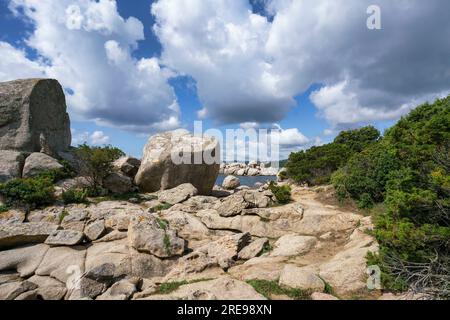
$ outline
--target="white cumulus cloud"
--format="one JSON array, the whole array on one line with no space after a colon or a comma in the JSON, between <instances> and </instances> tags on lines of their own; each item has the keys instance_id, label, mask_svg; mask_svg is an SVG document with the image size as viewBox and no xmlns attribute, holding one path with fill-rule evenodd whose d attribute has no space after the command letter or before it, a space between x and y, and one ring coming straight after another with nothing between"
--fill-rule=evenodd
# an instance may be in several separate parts
<instances>
[{"instance_id":1,"label":"white cumulus cloud","mask_svg":"<svg viewBox=\"0 0 450 320\"><path fill-rule=\"evenodd\" d=\"M254 12L248 0L209 0L159 0L152 5L152 12L156 18L155 31L163 47L162 61L180 73L192 76L197 82L198 94L204 106L199 115L227 123L242 123L251 122L268 123L277 122L286 116L296 95L303 93L313 84L321 84L325 86L311 96L321 115L336 128L377 120L395 119L409 111L417 103L435 98L450 91L450 21L448 17L450 2L446 0L414 1L378 0L377 5L381 7L382 30L369 30L366 23L368 18L367 9L374 2L370 0L261 0L270 18Z\"/></svg>"},{"instance_id":2,"label":"white cumulus cloud","mask_svg":"<svg viewBox=\"0 0 450 320\"><path fill-rule=\"evenodd\" d=\"M28 61L19 50L11 55L19 63L25 67L20 75L24 77L40 75L58 79L70 94L67 97L70 112L75 119L95 120L99 124L139 132L148 132L161 129L172 129L179 126L180 114L173 88L167 83L172 73L160 65L158 58L137 59L132 56L133 51L138 47L139 41L144 40L144 26L138 19L132 17L125 19L120 16L117 10L116 0L64 0L52 1L30 0L10 0L10 8L19 17L27 19L33 26L33 31L26 41L27 45L36 51L42 59L38 62ZM16 78L17 74L4 67L0 61L0 73L5 72L8 78Z\"/></svg>"},{"instance_id":3,"label":"white cumulus cloud","mask_svg":"<svg viewBox=\"0 0 450 320\"><path fill-rule=\"evenodd\" d=\"M75 146L85 143L89 144L90 145L95 145L99 146L106 145L110 143L110 137L107 135L102 131L95 131L91 133L87 131L81 132L77 131L76 129L72 129L72 145Z\"/></svg>"}]
</instances>

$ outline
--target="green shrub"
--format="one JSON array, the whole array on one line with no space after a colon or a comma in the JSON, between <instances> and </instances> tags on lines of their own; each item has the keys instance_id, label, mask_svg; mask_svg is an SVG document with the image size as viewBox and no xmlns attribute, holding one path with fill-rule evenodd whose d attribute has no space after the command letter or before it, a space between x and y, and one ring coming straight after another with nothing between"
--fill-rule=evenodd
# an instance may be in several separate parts
<instances>
[{"instance_id":1,"label":"green shrub","mask_svg":"<svg viewBox=\"0 0 450 320\"><path fill-rule=\"evenodd\" d=\"M77 147L75 153L85 164L87 168L87 173L91 181L92 188L91 192L98 195L102 193L101 187L103 182L103 179L113 172L113 162L121 157L125 155L120 149L111 146L97 147L92 147L84 144Z\"/></svg>"},{"instance_id":2,"label":"green shrub","mask_svg":"<svg viewBox=\"0 0 450 320\"><path fill-rule=\"evenodd\" d=\"M62 198L65 204L76 204L87 203L88 201L87 199L89 191L86 189L82 189L72 188L74 189L70 189L62 194Z\"/></svg>"},{"instance_id":3,"label":"green shrub","mask_svg":"<svg viewBox=\"0 0 450 320\"><path fill-rule=\"evenodd\" d=\"M32 207L38 207L48 205L54 203L54 189L53 180L49 177L45 175L34 178L12 180L4 184L0 185L0 194L5 198L8 205L28 205Z\"/></svg>"},{"instance_id":4,"label":"green shrub","mask_svg":"<svg viewBox=\"0 0 450 320\"><path fill-rule=\"evenodd\" d=\"M328 184L334 172L345 164L351 156L362 151L367 147L377 142L380 137L380 132L373 127L369 126L357 130L345 131L341 133L332 143L291 154L286 165L287 171L287 175L299 183L307 183L310 185L317 185Z\"/></svg>"},{"instance_id":5,"label":"green shrub","mask_svg":"<svg viewBox=\"0 0 450 320\"><path fill-rule=\"evenodd\" d=\"M0 213L3 213L9 211L10 207L9 209L9 206L3 204L1 205L0 206Z\"/></svg>"},{"instance_id":6,"label":"green shrub","mask_svg":"<svg viewBox=\"0 0 450 320\"><path fill-rule=\"evenodd\" d=\"M384 202L385 211L375 215L375 229L373 233L380 245L380 254L369 256L369 264L376 264L381 267L383 284L388 289L401 291L413 287L418 291L436 298L449 299L450 230L450 97L431 104L422 105L403 118L393 127L387 131L382 141L356 155L340 170L334 174L332 180L340 196L348 195L364 206L370 205L370 200L376 203Z\"/></svg>"},{"instance_id":7,"label":"green shrub","mask_svg":"<svg viewBox=\"0 0 450 320\"><path fill-rule=\"evenodd\" d=\"M363 208L371 207L375 203L382 202L385 196L386 186L389 176L393 170L397 170L400 165L399 161L396 156L395 150L390 149L387 145L381 142L367 148L362 152L353 156L347 163L347 164L333 174L331 180L340 198L349 196L359 202L359 206Z\"/></svg>"},{"instance_id":8,"label":"green shrub","mask_svg":"<svg viewBox=\"0 0 450 320\"><path fill-rule=\"evenodd\" d=\"M286 204L290 202L291 200L291 188L287 185L279 186L274 182L272 181L269 186L269 188L276 198L278 203L282 204Z\"/></svg>"}]
</instances>

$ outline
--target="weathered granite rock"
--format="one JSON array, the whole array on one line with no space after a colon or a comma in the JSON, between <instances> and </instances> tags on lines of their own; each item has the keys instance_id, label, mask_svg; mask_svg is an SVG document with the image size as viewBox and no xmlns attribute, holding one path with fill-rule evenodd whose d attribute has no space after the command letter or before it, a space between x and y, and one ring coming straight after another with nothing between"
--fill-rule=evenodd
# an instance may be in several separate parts
<instances>
[{"instance_id":1,"label":"weathered granite rock","mask_svg":"<svg viewBox=\"0 0 450 320\"><path fill-rule=\"evenodd\" d=\"M130 247L126 238L121 240L106 242L97 242L90 246L87 250L85 265L86 271L89 271L105 264L114 264L114 278L120 278L132 274L132 262L130 256Z\"/></svg>"},{"instance_id":2,"label":"weathered granite rock","mask_svg":"<svg viewBox=\"0 0 450 320\"><path fill-rule=\"evenodd\" d=\"M245 201L249 203L249 207L252 208L266 208L275 203L275 197L271 191L248 190L247 190L243 190L243 194Z\"/></svg>"},{"instance_id":3,"label":"weathered granite rock","mask_svg":"<svg viewBox=\"0 0 450 320\"><path fill-rule=\"evenodd\" d=\"M48 236L58 228L58 225L50 223L42 222L37 223L31 222L30 223L14 224L0 224L0 249L16 247L33 243L41 243L45 241Z\"/></svg>"},{"instance_id":4,"label":"weathered granite rock","mask_svg":"<svg viewBox=\"0 0 450 320\"><path fill-rule=\"evenodd\" d=\"M28 281L24 281L22 282L13 282L0 285L0 300L13 300L15 299L22 294L29 291L37 289L37 285Z\"/></svg>"},{"instance_id":5,"label":"weathered granite rock","mask_svg":"<svg viewBox=\"0 0 450 320\"><path fill-rule=\"evenodd\" d=\"M106 263L92 269L85 274L82 278L80 282L80 289L82 297L88 297L94 299L98 296L105 292L110 285L114 282L115 270L115 264Z\"/></svg>"},{"instance_id":6,"label":"weathered granite rock","mask_svg":"<svg viewBox=\"0 0 450 320\"><path fill-rule=\"evenodd\" d=\"M65 230L71 230L81 232L83 232L87 220L89 215L89 211L85 207L84 205L69 205L64 208L63 218L61 222L61 227Z\"/></svg>"},{"instance_id":7,"label":"weathered granite rock","mask_svg":"<svg viewBox=\"0 0 450 320\"><path fill-rule=\"evenodd\" d=\"M39 222L55 224L59 224L61 219L64 215L63 213L64 211L64 206L56 205L40 209L33 210L27 214L27 219L28 222L39 223Z\"/></svg>"},{"instance_id":8,"label":"weathered granite rock","mask_svg":"<svg viewBox=\"0 0 450 320\"><path fill-rule=\"evenodd\" d=\"M286 257L274 257L262 256L248 260L244 264L235 266L228 270L229 274L236 278L244 281L256 279L271 281L278 281L286 262Z\"/></svg>"},{"instance_id":9,"label":"weathered granite rock","mask_svg":"<svg viewBox=\"0 0 450 320\"><path fill-rule=\"evenodd\" d=\"M37 289L33 289L35 290L28 291L21 294L14 299L15 300L20 301L37 300L38 296L38 292Z\"/></svg>"},{"instance_id":10,"label":"weathered granite rock","mask_svg":"<svg viewBox=\"0 0 450 320\"><path fill-rule=\"evenodd\" d=\"M77 231L73 230L58 230L53 232L46 238L45 244L52 246L74 246L80 243L81 243L84 238L84 233L82 232Z\"/></svg>"},{"instance_id":11,"label":"weathered granite rock","mask_svg":"<svg viewBox=\"0 0 450 320\"><path fill-rule=\"evenodd\" d=\"M339 299L332 295L324 293L318 292L316 292L311 295L311 299L317 301L334 301L339 300Z\"/></svg>"},{"instance_id":12,"label":"weathered granite rock","mask_svg":"<svg viewBox=\"0 0 450 320\"><path fill-rule=\"evenodd\" d=\"M166 203L173 205L180 203L198 194L198 190L192 184L186 183L187 184L182 184L172 189L165 190L160 192L157 199L161 202Z\"/></svg>"},{"instance_id":13,"label":"weathered granite rock","mask_svg":"<svg viewBox=\"0 0 450 320\"><path fill-rule=\"evenodd\" d=\"M176 264L164 278L164 282L170 282L202 279L206 279L215 278L219 276L224 274L223 269L218 265L217 258L209 257L207 252L195 251L191 253L184 256L179 259Z\"/></svg>"},{"instance_id":14,"label":"weathered granite rock","mask_svg":"<svg viewBox=\"0 0 450 320\"><path fill-rule=\"evenodd\" d=\"M258 256L264 249L264 248L269 242L267 238L261 238L255 240L247 246L242 249L239 253L238 258L244 260L249 260L253 258Z\"/></svg>"},{"instance_id":15,"label":"weathered granite rock","mask_svg":"<svg viewBox=\"0 0 450 320\"><path fill-rule=\"evenodd\" d=\"M321 265L319 275L335 289L337 294L345 296L367 290L367 262L366 257L369 252L377 252L378 248L376 245L368 247L353 247L338 253L329 261Z\"/></svg>"},{"instance_id":16,"label":"weathered granite rock","mask_svg":"<svg viewBox=\"0 0 450 320\"><path fill-rule=\"evenodd\" d=\"M217 211L222 217L232 217L241 214L245 209L266 208L275 203L274 199L274 195L269 191L247 190L244 189L230 196L220 200L214 207Z\"/></svg>"},{"instance_id":17,"label":"weathered granite rock","mask_svg":"<svg viewBox=\"0 0 450 320\"><path fill-rule=\"evenodd\" d=\"M90 241L94 241L100 238L106 231L105 225L105 221L103 220L98 220L93 222L86 227L84 232L86 236Z\"/></svg>"},{"instance_id":18,"label":"weathered granite rock","mask_svg":"<svg viewBox=\"0 0 450 320\"><path fill-rule=\"evenodd\" d=\"M210 231L199 219L192 215L188 213L181 211L168 211L161 216L170 224L171 228L173 228L177 231L178 235L185 239L190 240L201 240L210 237Z\"/></svg>"},{"instance_id":19,"label":"weathered granite rock","mask_svg":"<svg viewBox=\"0 0 450 320\"><path fill-rule=\"evenodd\" d=\"M110 242L119 240L126 239L128 235L127 231L125 231L113 230L113 231L107 234L99 239L95 241L96 243L103 242Z\"/></svg>"},{"instance_id":20,"label":"weathered granite rock","mask_svg":"<svg viewBox=\"0 0 450 320\"><path fill-rule=\"evenodd\" d=\"M24 166L25 158L24 154L20 152L3 150L0 149L0 183L4 183L10 180L21 178L23 166ZM0 120L1 118L1 107L0 108Z\"/></svg>"},{"instance_id":21,"label":"weathered granite rock","mask_svg":"<svg viewBox=\"0 0 450 320\"><path fill-rule=\"evenodd\" d=\"M72 178L70 179L66 179L59 181L55 184L55 196L61 196L63 192L67 192L68 190L75 189L81 190L84 189L89 188L92 184L89 178L81 176L79 177Z\"/></svg>"},{"instance_id":22,"label":"weathered granite rock","mask_svg":"<svg viewBox=\"0 0 450 320\"><path fill-rule=\"evenodd\" d=\"M11 209L6 212L1 213L0 216L0 224L19 224L24 222L26 218L26 213L22 210L18 209L18 210L15 209Z\"/></svg>"},{"instance_id":23,"label":"weathered granite rock","mask_svg":"<svg viewBox=\"0 0 450 320\"><path fill-rule=\"evenodd\" d=\"M199 282L182 286L174 292L167 295L155 295L143 299L145 300L266 300L263 296L255 291L255 289L248 284L228 277L221 277L214 280Z\"/></svg>"},{"instance_id":24,"label":"weathered granite rock","mask_svg":"<svg viewBox=\"0 0 450 320\"><path fill-rule=\"evenodd\" d=\"M239 178L238 178L234 176L227 176L224 180L222 184L222 187L228 190L233 190L240 186L241 183L240 182Z\"/></svg>"},{"instance_id":25,"label":"weathered granite rock","mask_svg":"<svg viewBox=\"0 0 450 320\"><path fill-rule=\"evenodd\" d=\"M20 274L17 273L13 271L2 271L0 274L0 285L7 283L21 281L21 279Z\"/></svg>"},{"instance_id":26,"label":"weathered granite rock","mask_svg":"<svg viewBox=\"0 0 450 320\"><path fill-rule=\"evenodd\" d=\"M103 181L103 186L111 192L114 193L119 194L123 194L131 192L133 188L133 186L131 178L120 173L118 173L114 172L107 176Z\"/></svg>"},{"instance_id":27,"label":"weathered granite rock","mask_svg":"<svg viewBox=\"0 0 450 320\"><path fill-rule=\"evenodd\" d=\"M250 242L251 238L250 233L242 233L233 235L225 236L202 247L197 250L199 251L207 253L208 257L215 259L221 268L225 270L230 268L234 263L237 258L239 252Z\"/></svg>"},{"instance_id":28,"label":"weathered granite rock","mask_svg":"<svg viewBox=\"0 0 450 320\"><path fill-rule=\"evenodd\" d=\"M86 252L85 248L81 246L77 246L75 247L54 247L49 249L46 253L41 263L35 273L36 275L43 276L50 276L64 283L66 283L71 276L75 273L79 273L81 275L84 271Z\"/></svg>"},{"instance_id":29,"label":"weathered granite rock","mask_svg":"<svg viewBox=\"0 0 450 320\"><path fill-rule=\"evenodd\" d=\"M198 212L199 211L213 208L215 204L218 200L216 197L208 196L194 196L183 202L183 203L172 206L169 210L172 211L182 211L188 213L194 214Z\"/></svg>"},{"instance_id":30,"label":"weathered granite rock","mask_svg":"<svg viewBox=\"0 0 450 320\"><path fill-rule=\"evenodd\" d=\"M178 130L176 131L162 133L151 137L144 149L142 162L135 179L138 186L145 192L155 192L159 190L164 190L171 189L185 183L191 183L202 195L206 195L210 194L217 178L220 166L219 162L220 156L220 148L219 143L215 139L208 137L195 137L184 130Z\"/></svg>"},{"instance_id":31,"label":"weathered granite rock","mask_svg":"<svg viewBox=\"0 0 450 320\"><path fill-rule=\"evenodd\" d=\"M70 121L66 109L66 105L64 93L62 88L56 80L44 79L26 79L0 83L0 150L14 150L26 152L42 152L51 154L68 149L71 143Z\"/></svg>"},{"instance_id":32,"label":"weathered granite rock","mask_svg":"<svg viewBox=\"0 0 450 320\"><path fill-rule=\"evenodd\" d=\"M142 253L130 248L131 256L131 266L132 271L131 275L134 277L138 277L146 279L157 277L163 277L168 274L175 263L175 260L165 259L161 259L154 256L150 254Z\"/></svg>"},{"instance_id":33,"label":"weathered granite rock","mask_svg":"<svg viewBox=\"0 0 450 320\"><path fill-rule=\"evenodd\" d=\"M177 236L175 231L167 228L167 225L160 221L158 221L154 218L149 216L139 216L132 219L128 232L128 239L131 246L140 252L150 253L160 258L167 258L180 255L185 251L185 241Z\"/></svg>"},{"instance_id":34,"label":"weathered granite rock","mask_svg":"<svg viewBox=\"0 0 450 320\"><path fill-rule=\"evenodd\" d=\"M25 178L29 178L34 177L40 174L48 171L62 169L63 167L57 160L43 153L33 153L26 158L23 170L22 176Z\"/></svg>"},{"instance_id":35,"label":"weathered granite rock","mask_svg":"<svg viewBox=\"0 0 450 320\"><path fill-rule=\"evenodd\" d=\"M249 203L245 201L244 197L243 197L242 193L237 193L239 194L234 194L224 199L220 202L215 205L214 209L218 212L220 216L225 217L231 217L236 216L241 214L244 209L249 208Z\"/></svg>"},{"instance_id":36,"label":"weathered granite rock","mask_svg":"<svg viewBox=\"0 0 450 320\"><path fill-rule=\"evenodd\" d=\"M304 254L309 252L317 243L317 239L314 237L306 236L302 236L294 234L289 234L291 235L286 235L282 237L274 244L274 249L272 253L271 251L271 256L296 256Z\"/></svg>"},{"instance_id":37,"label":"weathered granite rock","mask_svg":"<svg viewBox=\"0 0 450 320\"><path fill-rule=\"evenodd\" d=\"M323 281L307 267L298 267L290 264L285 266L281 274L279 282L280 285L303 290L308 291L314 291L321 292L325 289L325 285Z\"/></svg>"},{"instance_id":38,"label":"weathered granite rock","mask_svg":"<svg viewBox=\"0 0 450 320\"><path fill-rule=\"evenodd\" d=\"M0 252L0 271L8 271L15 270L22 277L27 277L33 274L40 264L49 247L43 243L38 245L33 245L15 249L3 251Z\"/></svg>"},{"instance_id":39,"label":"weathered granite rock","mask_svg":"<svg viewBox=\"0 0 450 320\"><path fill-rule=\"evenodd\" d=\"M137 291L137 287L138 281L135 279L125 279L120 281L113 284L107 291L96 298L96 300L127 300Z\"/></svg>"},{"instance_id":40,"label":"weathered granite rock","mask_svg":"<svg viewBox=\"0 0 450 320\"><path fill-rule=\"evenodd\" d=\"M116 171L121 173L133 179L136 175L138 171L141 164L141 161L135 158L127 156L126 156L116 160L113 164L113 166Z\"/></svg>"},{"instance_id":41,"label":"weathered granite rock","mask_svg":"<svg viewBox=\"0 0 450 320\"><path fill-rule=\"evenodd\" d=\"M63 283L51 277L45 276L39 276L35 275L28 279L28 281L33 283L38 286L37 293L37 297L46 300L62 300L67 292L66 284Z\"/></svg>"},{"instance_id":42,"label":"weathered granite rock","mask_svg":"<svg viewBox=\"0 0 450 320\"><path fill-rule=\"evenodd\" d=\"M128 202L124 201L105 201L97 204L89 206L87 209L89 213L91 220L95 220L104 219L107 226L112 228L114 227L110 225L108 226L107 219L116 216L126 216L131 217L137 215L144 214L145 210L140 205L132 204ZM123 226L126 231L128 228L128 226Z\"/></svg>"}]
</instances>

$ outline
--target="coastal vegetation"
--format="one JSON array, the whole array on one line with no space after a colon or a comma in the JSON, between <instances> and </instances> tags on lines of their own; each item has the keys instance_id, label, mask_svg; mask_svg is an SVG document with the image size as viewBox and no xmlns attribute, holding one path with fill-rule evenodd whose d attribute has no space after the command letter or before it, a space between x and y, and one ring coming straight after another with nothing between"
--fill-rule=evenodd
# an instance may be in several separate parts
<instances>
[{"instance_id":1,"label":"coastal vegetation","mask_svg":"<svg viewBox=\"0 0 450 320\"><path fill-rule=\"evenodd\" d=\"M450 96L434 103L421 105L385 132L383 137L378 136L375 129L371 127L341 133L333 143L291 155L287 165L289 177L298 182L305 182L316 185L325 184L330 182L334 185L337 197L342 200L348 198L353 199L359 207L370 210L375 207L374 214L375 229L373 233L380 245L380 254L369 256L369 263L379 265L383 273L382 279L384 287L394 290L411 290L441 298L448 298L450 294L450 116ZM380 206L385 209L380 211Z\"/></svg>"}]
</instances>

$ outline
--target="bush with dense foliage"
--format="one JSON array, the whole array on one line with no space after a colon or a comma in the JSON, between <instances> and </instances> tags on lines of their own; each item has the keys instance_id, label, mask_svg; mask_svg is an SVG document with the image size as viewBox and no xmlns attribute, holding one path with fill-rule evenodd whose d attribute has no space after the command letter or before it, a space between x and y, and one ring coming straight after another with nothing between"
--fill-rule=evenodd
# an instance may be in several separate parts
<instances>
[{"instance_id":1,"label":"bush with dense foliage","mask_svg":"<svg viewBox=\"0 0 450 320\"><path fill-rule=\"evenodd\" d=\"M125 155L120 149L110 146L98 147L94 147L84 144L77 147L75 152L79 158L83 161L86 166L87 173L91 183L90 196L100 192L103 181L103 179L113 172L113 162L121 157Z\"/></svg>"},{"instance_id":2,"label":"bush with dense foliage","mask_svg":"<svg viewBox=\"0 0 450 320\"><path fill-rule=\"evenodd\" d=\"M343 197L348 196L358 201L361 207L369 207L376 203L384 202L387 211L374 217L376 227L374 233L380 245L380 255L370 257L370 262L380 265L383 271L383 282L387 288L403 290L407 288L436 297L445 298L450 297L450 97L431 104L422 105L403 118L393 127L387 131L384 138L378 143L353 156L344 167L334 173L332 180L339 196Z\"/></svg>"},{"instance_id":3,"label":"bush with dense foliage","mask_svg":"<svg viewBox=\"0 0 450 320\"><path fill-rule=\"evenodd\" d=\"M5 198L8 205L38 207L47 205L53 203L54 199L54 181L48 174L34 178L22 179L16 179L0 185L0 194Z\"/></svg>"},{"instance_id":4,"label":"bush with dense foliage","mask_svg":"<svg viewBox=\"0 0 450 320\"><path fill-rule=\"evenodd\" d=\"M310 185L317 185L326 184L330 182L331 175L338 169L346 163L351 156L363 150L367 147L374 144L380 137L380 132L372 126L368 126L357 130L353 130L342 132L332 143L291 154L286 165L288 176L297 182L302 183L307 183Z\"/></svg>"},{"instance_id":5,"label":"bush with dense foliage","mask_svg":"<svg viewBox=\"0 0 450 320\"><path fill-rule=\"evenodd\" d=\"M290 186L286 185L279 186L273 181L269 184L269 188L276 198L278 203L281 204L286 204L290 202L291 200L291 190Z\"/></svg>"},{"instance_id":6,"label":"bush with dense foliage","mask_svg":"<svg viewBox=\"0 0 450 320\"><path fill-rule=\"evenodd\" d=\"M66 191L62 193L62 198L64 203L67 204L77 204L86 203L88 202L87 198L89 194L89 190L85 189L80 189L74 188Z\"/></svg>"}]
</instances>

